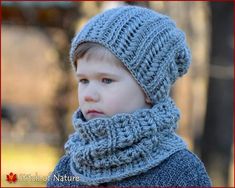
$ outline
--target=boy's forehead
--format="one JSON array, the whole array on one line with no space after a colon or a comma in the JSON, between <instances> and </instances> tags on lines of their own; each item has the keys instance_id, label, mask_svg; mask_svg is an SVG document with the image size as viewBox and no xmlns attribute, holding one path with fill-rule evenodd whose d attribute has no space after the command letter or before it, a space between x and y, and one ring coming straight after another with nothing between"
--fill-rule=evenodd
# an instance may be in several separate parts
<instances>
[{"instance_id":1,"label":"boy's forehead","mask_svg":"<svg viewBox=\"0 0 235 188\"><path fill-rule=\"evenodd\" d=\"M113 62L111 63L121 64L121 63L118 58L107 49L103 47L95 47L97 48L92 48L87 51L84 55L84 58L87 59L88 62L90 59L94 59L102 61Z\"/></svg>"},{"instance_id":2,"label":"boy's forehead","mask_svg":"<svg viewBox=\"0 0 235 188\"><path fill-rule=\"evenodd\" d=\"M127 70L123 68L122 64L119 62L112 61L111 59L101 59L93 57L93 58L86 59L85 56L84 57L77 60L77 70L76 72L79 77L79 75L88 74L114 74L118 75L124 72L127 72Z\"/></svg>"}]
</instances>

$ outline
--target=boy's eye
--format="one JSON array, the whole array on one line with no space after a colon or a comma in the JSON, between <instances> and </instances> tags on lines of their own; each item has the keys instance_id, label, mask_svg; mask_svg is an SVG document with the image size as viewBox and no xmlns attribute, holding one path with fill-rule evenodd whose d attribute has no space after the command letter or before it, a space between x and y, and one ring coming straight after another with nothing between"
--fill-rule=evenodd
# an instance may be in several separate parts
<instances>
[{"instance_id":1,"label":"boy's eye","mask_svg":"<svg viewBox=\"0 0 235 188\"><path fill-rule=\"evenodd\" d=\"M106 84L109 84L113 82L113 80L108 78L102 78L102 82Z\"/></svg>"},{"instance_id":2,"label":"boy's eye","mask_svg":"<svg viewBox=\"0 0 235 188\"><path fill-rule=\"evenodd\" d=\"M89 82L87 79L81 79L80 78L79 83L86 84Z\"/></svg>"}]
</instances>

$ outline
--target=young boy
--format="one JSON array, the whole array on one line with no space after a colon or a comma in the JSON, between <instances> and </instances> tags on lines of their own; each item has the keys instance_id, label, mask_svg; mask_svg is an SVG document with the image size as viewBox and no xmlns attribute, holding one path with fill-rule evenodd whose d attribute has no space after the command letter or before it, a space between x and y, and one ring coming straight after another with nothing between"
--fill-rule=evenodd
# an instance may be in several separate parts
<instances>
[{"instance_id":1,"label":"young boy","mask_svg":"<svg viewBox=\"0 0 235 188\"><path fill-rule=\"evenodd\" d=\"M211 186L211 182L202 163L195 154L187 150L186 144L175 132L180 115L178 110L169 94L171 86L178 78L187 72L191 59L191 55L186 43L184 33L176 27L175 23L168 17L148 9L134 6L125 6L118 8L112 9L93 17L75 37L72 43L70 54L71 61L78 78L78 89L79 107L73 116L73 122L75 133L71 135L65 145L66 155L61 158L49 180L47 186L78 186L82 185L133 186Z\"/></svg>"}]
</instances>

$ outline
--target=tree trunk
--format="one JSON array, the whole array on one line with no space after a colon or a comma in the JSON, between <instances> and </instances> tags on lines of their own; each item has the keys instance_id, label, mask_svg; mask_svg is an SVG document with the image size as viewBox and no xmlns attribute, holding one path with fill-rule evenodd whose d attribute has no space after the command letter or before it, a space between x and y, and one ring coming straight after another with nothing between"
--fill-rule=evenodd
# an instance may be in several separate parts
<instances>
[{"instance_id":1,"label":"tree trunk","mask_svg":"<svg viewBox=\"0 0 235 188\"><path fill-rule=\"evenodd\" d=\"M231 156L231 149L233 141L233 64L233 3L212 2L209 4L211 11L211 43L210 66L210 73L208 89L206 118L204 130L202 138L201 155L202 159L213 182L214 186L228 186L228 172Z\"/></svg>"}]
</instances>

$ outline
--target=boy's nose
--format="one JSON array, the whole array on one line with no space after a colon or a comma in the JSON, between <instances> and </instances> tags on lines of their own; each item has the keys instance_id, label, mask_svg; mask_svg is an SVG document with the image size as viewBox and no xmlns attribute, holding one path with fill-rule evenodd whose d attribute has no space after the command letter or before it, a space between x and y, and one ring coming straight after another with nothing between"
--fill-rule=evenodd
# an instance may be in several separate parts
<instances>
[{"instance_id":1,"label":"boy's nose","mask_svg":"<svg viewBox=\"0 0 235 188\"><path fill-rule=\"evenodd\" d=\"M84 96L84 100L87 102L97 102L99 100L99 96L97 92L96 90L95 92L94 88L91 89L90 87L86 92Z\"/></svg>"},{"instance_id":2,"label":"boy's nose","mask_svg":"<svg viewBox=\"0 0 235 188\"><path fill-rule=\"evenodd\" d=\"M92 95L85 95L84 99L85 99L86 102L97 102L98 100L98 96Z\"/></svg>"}]
</instances>

